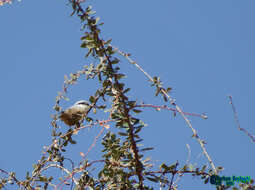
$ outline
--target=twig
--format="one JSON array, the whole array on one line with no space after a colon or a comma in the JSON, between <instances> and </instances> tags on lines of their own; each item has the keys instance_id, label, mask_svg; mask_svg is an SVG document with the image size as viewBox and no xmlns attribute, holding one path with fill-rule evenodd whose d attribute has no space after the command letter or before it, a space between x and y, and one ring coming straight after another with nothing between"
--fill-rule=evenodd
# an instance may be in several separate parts
<instances>
[{"instance_id":1,"label":"twig","mask_svg":"<svg viewBox=\"0 0 255 190\"><path fill-rule=\"evenodd\" d=\"M166 105L159 106L150 104L143 104L139 105L136 105L136 107L151 107L157 109L165 109L175 112L176 112L178 111L174 108L167 107ZM191 113L187 112L182 112L186 115L200 117L204 119L205 119L209 118L204 114Z\"/></svg>"},{"instance_id":2,"label":"twig","mask_svg":"<svg viewBox=\"0 0 255 190\"><path fill-rule=\"evenodd\" d=\"M198 171L200 172L194 171L188 171L178 170L176 171L166 171L168 172L162 171L151 171L145 172L145 175L152 174L161 174L166 173L170 173L174 174L172 173L181 174L188 174L188 173L192 174L205 175L209 176L212 175L206 172L204 172Z\"/></svg>"},{"instance_id":3,"label":"twig","mask_svg":"<svg viewBox=\"0 0 255 190\"><path fill-rule=\"evenodd\" d=\"M102 134L104 131L105 127L103 127L100 131L99 133L94 139L93 143L89 148L87 152L84 156L82 156L84 160L85 158L95 145L98 139Z\"/></svg>"},{"instance_id":4,"label":"twig","mask_svg":"<svg viewBox=\"0 0 255 190\"><path fill-rule=\"evenodd\" d=\"M188 150L188 154L186 162L186 165L188 165L190 161L191 155L191 150L189 144L186 144L186 146ZM179 174L177 178L174 182L173 185L178 183L181 179L181 176L182 178L184 174L182 173L180 174Z\"/></svg>"},{"instance_id":5,"label":"twig","mask_svg":"<svg viewBox=\"0 0 255 190\"><path fill-rule=\"evenodd\" d=\"M10 173L2 169L0 169L0 173L1 172L7 175L13 179L16 183L16 184L20 186L22 183L23 182L20 182L13 174L15 173L10 172ZM32 189L33 189L33 188L32 187Z\"/></svg>"},{"instance_id":6,"label":"twig","mask_svg":"<svg viewBox=\"0 0 255 190\"><path fill-rule=\"evenodd\" d=\"M176 164L173 172L172 175L169 187L169 190L174 189L172 188L173 186L174 180L173 182L174 178L174 177L177 172L177 170L176 170L179 164L178 161Z\"/></svg>"},{"instance_id":7,"label":"twig","mask_svg":"<svg viewBox=\"0 0 255 190\"><path fill-rule=\"evenodd\" d=\"M104 124L112 121L114 120L104 120L102 121L96 122L88 124L84 126L82 126L78 128L77 128L73 131L68 132L60 136L60 138L62 138L71 134L77 133L79 130L86 128L91 127L98 124L101 125L102 122ZM43 147L45 148L45 151L43 153L43 157L47 152L48 150L55 145L56 145L57 141L56 139L51 145Z\"/></svg>"},{"instance_id":8,"label":"twig","mask_svg":"<svg viewBox=\"0 0 255 190\"><path fill-rule=\"evenodd\" d=\"M78 185L78 181L73 177L73 172L71 172L67 169L57 164L50 164L45 167L41 169L41 173L42 172L52 167L58 168L60 169L69 175L70 176L58 185L54 188L57 189L58 189L59 186L70 178L72 178L73 182L77 185Z\"/></svg>"},{"instance_id":9,"label":"twig","mask_svg":"<svg viewBox=\"0 0 255 190\"><path fill-rule=\"evenodd\" d=\"M105 160L96 160L89 163L85 163L87 164L82 167L74 169L73 170L71 173L69 170L70 175L69 173L69 177L68 175L63 182L58 185L58 186L62 184L62 183L66 181L72 177L73 180L74 178L73 176L78 173L81 172L88 167L89 167L95 163L101 162L105 162ZM54 188L57 189L57 186ZM77 183L74 184L78 185Z\"/></svg>"},{"instance_id":10,"label":"twig","mask_svg":"<svg viewBox=\"0 0 255 190\"><path fill-rule=\"evenodd\" d=\"M238 130L243 131L246 135L250 137L253 142L255 142L255 138L254 135L250 134L246 129L242 128L241 129L240 123L239 121L237 112L235 106L234 106L232 97L231 95L229 96L228 97L230 101L229 103L231 104L234 116L234 118L238 128Z\"/></svg>"},{"instance_id":11,"label":"twig","mask_svg":"<svg viewBox=\"0 0 255 190\"><path fill-rule=\"evenodd\" d=\"M96 122L83 126L80 127L75 129L74 131L71 131L59 137L62 138L69 135L73 133L76 133L80 130L86 128L91 127L95 125L99 125L97 124L101 125L101 123L105 123L104 124L115 120L112 120L108 119L110 120L105 120L97 122Z\"/></svg>"}]
</instances>

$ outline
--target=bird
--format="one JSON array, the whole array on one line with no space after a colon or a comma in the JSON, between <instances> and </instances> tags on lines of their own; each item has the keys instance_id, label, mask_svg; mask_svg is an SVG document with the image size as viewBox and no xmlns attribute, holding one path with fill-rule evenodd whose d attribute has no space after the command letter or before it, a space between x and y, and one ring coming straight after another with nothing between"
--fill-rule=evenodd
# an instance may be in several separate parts
<instances>
[{"instance_id":1,"label":"bird","mask_svg":"<svg viewBox=\"0 0 255 190\"><path fill-rule=\"evenodd\" d=\"M69 126L74 126L75 124L78 128L79 125L79 122L84 118L85 118L87 113L90 108L90 103L84 100L79 100L81 101L78 101L72 106L61 112L59 117L65 124Z\"/></svg>"}]
</instances>

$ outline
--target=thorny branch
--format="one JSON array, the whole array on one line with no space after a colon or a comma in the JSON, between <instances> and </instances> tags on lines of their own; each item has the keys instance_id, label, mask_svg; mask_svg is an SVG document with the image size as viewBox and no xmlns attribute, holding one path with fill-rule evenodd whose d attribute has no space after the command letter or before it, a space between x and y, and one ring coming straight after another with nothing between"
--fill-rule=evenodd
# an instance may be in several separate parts
<instances>
[{"instance_id":1,"label":"thorny branch","mask_svg":"<svg viewBox=\"0 0 255 190\"><path fill-rule=\"evenodd\" d=\"M19 186L21 182L15 177L14 173L10 172L10 173L2 169L0 169L0 173L1 172L7 175L12 179L13 179Z\"/></svg>"},{"instance_id":2,"label":"thorny branch","mask_svg":"<svg viewBox=\"0 0 255 190\"><path fill-rule=\"evenodd\" d=\"M144 189L143 180L143 173L142 175L143 166L140 160L139 156L139 152L135 141L134 132L134 128L132 124L131 123L130 118L129 111L125 103L125 97L122 91L123 90L119 90L119 94L121 98L120 100L123 104L124 110L124 115L126 119L127 117L126 121L128 124L130 130L129 131L129 135L132 148L132 152L133 150L136 165L135 166L136 170L136 174L139 180L139 186L140 190L142 190ZM113 70L111 60L110 62L110 58L107 54L104 47L103 42L104 41L100 40L102 45L101 45L105 55L107 57L108 63L111 69L112 70ZM115 82L118 86L119 84L118 80L115 74L114 76Z\"/></svg>"},{"instance_id":3,"label":"thorny branch","mask_svg":"<svg viewBox=\"0 0 255 190\"><path fill-rule=\"evenodd\" d=\"M139 180L139 187L141 190L145 189L143 187L143 177L142 173L143 167L139 157L138 149L134 138L134 129L132 125L130 120L131 118L130 117L128 108L127 108L125 100L126 98L121 89L118 89L119 97L120 97L120 101L123 105L123 116L125 117L129 127L129 134L131 145L132 150L134 154L135 162L136 174ZM107 60L109 69L112 71L113 71L112 63L111 59L111 55L108 55L108 54L105 47L104 42L103 40L99 38L98 31L96 31L96 28L89 25L90 29L93 34L94 38L99 45L102 52ZM78 12L80 12L84 15L88 15L86 13L81 6L79 1L72 0L72 3L76 5L78 8ZM108 77L112 77L114 80L116 85L119 86L120 86L118 79L118 77L114 74L113 73ZM112 83L112 88L114 88L113 84Z\"/></svg>"},{"instance_id":4,"label":"thorny branch","mask_svg":"<svg viewBox=\"0 0 255 190\"><path fill-rule=\"evenodd\" d=\"M191 123L190 121L185 115L181 108L176 104L174 99L162 88L160 90L169 101L171 105L173 105L175 108L180 114L183 118L191 130L192 130L193 134L193 138L194 136L200 145L202 149L204 154L208 160L215 174L219 173L218 172L214 164L205 147L205 143L204 140L200 139L200 138L197 133L197 131L193 128ZM114 48L119 54L126 58L129 62L130 63L134 65L153 83L154 83L154 81L152 77L145 71L144 70L143 68L130 58L130 55L124 52L123 52L117 48Z\"/></svg>"}]
</instances>

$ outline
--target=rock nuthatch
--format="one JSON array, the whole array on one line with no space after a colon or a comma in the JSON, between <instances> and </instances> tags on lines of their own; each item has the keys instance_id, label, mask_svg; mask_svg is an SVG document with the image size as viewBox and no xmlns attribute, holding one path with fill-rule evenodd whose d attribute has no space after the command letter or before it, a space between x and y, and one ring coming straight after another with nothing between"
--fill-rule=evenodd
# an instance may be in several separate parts
<instances>
[{"instance_id":1,"label":"rock nuthatch","mask_svg":"<svg viewBox=\"0 0 255 190\"><path fill-rule=\"evenodd\" d=\"M89 110L90 106L89 102L88 102L84 100L79 100L81 101L78 101L72 106L65 110L61 112L59 117L65 124L69 126L73 126L74 125L79 126L79 121L86 117L87 111Z\"/></svg>"}]
</instances>

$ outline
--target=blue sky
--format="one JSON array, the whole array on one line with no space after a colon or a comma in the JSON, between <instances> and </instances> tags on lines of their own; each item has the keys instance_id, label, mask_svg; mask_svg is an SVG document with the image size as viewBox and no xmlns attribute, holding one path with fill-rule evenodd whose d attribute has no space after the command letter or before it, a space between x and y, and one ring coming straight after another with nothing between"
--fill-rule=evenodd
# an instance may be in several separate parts
<instances>
[{"instance_id":1,"label":"blue sky","mask_svg":"<svg viewBox=\"0 0 255 190\"><path fill-rule=\"evenodd\" d=\"M232 95L238 114L241 126L254 134L253 109L255 105L254 97L255 93L254 81L255 43L254 10L255 2L251 0L241 1L232 0L196 1L178 0L146 1L88 1L93 7L104 24L102 28L103 39L113 38L112 44L125 51L131 53L133 58L152 76L159 76L165 85L173 88L171 95L175 98L178 105L188 112L201 113L205 112L208 116L208 120L192 117L190 118L194 128L198 130L199 135L208 143L206 147L215 164L225 168L221 175L230 176L234 175L255 177L253 163L255 157L254 144L245 134L237 130L227 95ZM0 80L1 84L0 105L1 124L0 145L1 150L0 163L0 168L10 171L14 170L20 178L24 177L26 171L31 171L32 165L40 158L43 145L50 145L50 122L56 95L61 89L65 75L82 68L83 64L88 64L92 61L84 59L85 52L80 47L80 38L82 34L78 18L70 16L71 10L66 1L28 1L23 1L0 7L0 19L1 23L0 38ZM191 145L191 163L207 164L200 147L196 141L191 138L192 133L180 116L174 118L172 113L165 111L157 112L147 108L141 117L148 125L143 134L145 146L155 146L155 150L151 151L150 157L158 164L162 161L169 164L178 160L182 165L186 161L188 153L186 144ZM166 104L159 98L155 98L153 89L146 78L133 66L124 61L121 65L123 72L127 73L126 83L132 88L130 95L134 95L133 99L157 105ZM82 80L79 84L71 88L68 95L71 102L63 102L63 107L67 107L79 99L88 99L95 87L93 83ZM81 140L82 145L73 146L70 150L74 157L79 157L78 152L87 150L100 129L94 128L83 132L76 138ZM211 184L204 185L201 180L187 176L180 183L180 189L214 189ZM98 159L100 142L89 155L88 159Z\"/></svg>"}]
</instances>

